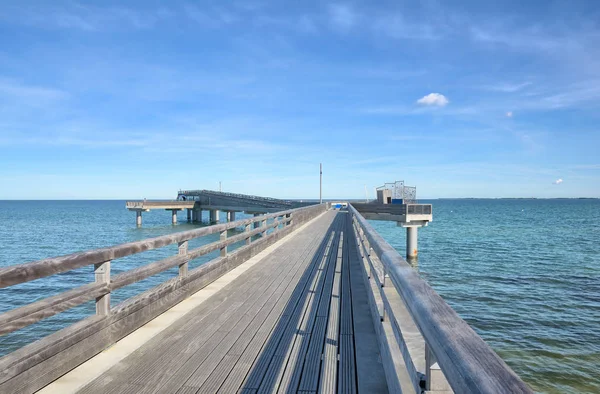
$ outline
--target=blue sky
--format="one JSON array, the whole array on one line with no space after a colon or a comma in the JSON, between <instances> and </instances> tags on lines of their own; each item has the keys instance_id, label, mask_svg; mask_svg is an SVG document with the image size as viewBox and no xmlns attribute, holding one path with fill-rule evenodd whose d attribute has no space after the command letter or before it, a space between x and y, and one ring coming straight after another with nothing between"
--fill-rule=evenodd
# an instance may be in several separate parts
<instances>
[{"instance_id":1,"label":"blue sky","mask_svg":"<svg viewBox=\"0 0 600 394\"><path fill-rule=\"evenodd\" d=\"M324 163L324 197L360 198L381 184L399 179L416 186L420 198L455 197L600 197L600 5L595 1L496 1L264 2L251 0L203 2L3 1L0 6L0 199L43 198L173 198L179 188L217 188L220 180L224 190L289 198L318 197L318 164Z\"/></svg>"}]
</instances>

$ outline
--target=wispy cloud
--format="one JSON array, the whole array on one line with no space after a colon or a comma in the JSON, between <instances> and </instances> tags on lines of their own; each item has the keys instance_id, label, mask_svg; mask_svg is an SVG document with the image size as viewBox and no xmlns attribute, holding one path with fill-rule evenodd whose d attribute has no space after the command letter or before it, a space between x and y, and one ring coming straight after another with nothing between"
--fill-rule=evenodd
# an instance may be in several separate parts
<instances>
[{"instance_id":1,"label":"wispy cloud","mask_svg":"<svg viewBox=\"0 0 600 394\"><path fill-rule=\"evenodd\" d=\"M532 85L532 82L525 82L521 83L502 83L494 85L489 85L483 86L483 89L496 92L511 93L520 91L529 86Z\"/></svg>"},{"instance_id":2,"label":"wispy cloud","mask_svg":"<svg viewBox=\"0 0 600 394\"><path fill-rule=\"evenodd\" d=\"M32 85L23 83L10 79L4 78L0 78L0 100L4 99L25 99L29 101L37 101L41 100L48 101L65 99L69 97L68 93L62 90L54 88Z\"/></svg>"},{"instance_id":3,"label":"wispy cloud","mask_svg":"<svg viewBox=\"0 0 600 394\"><path fill-rule=\"evenodd\" d=\"M415 23L410 23L400 14L393 14L391 15L382 15L373 20L373 27L375 31L395 39L437 40L443 37L442 32L434 25L427 22Z\"/></svg>"},{"instance_id":4,"label":"wispy cloud","mask_svg":"<svg viewBox=\"0 0 600 394\"><path fill-rule=\"evenodd\" d=\"M331 24L336 28L346 30L354 26L357 22L358 17L355 11L349 4L345 4L337 3L329 6L329 15Z\"/></svg>"},{"instance_id":5,"label":"wispy cloud","mask_svg":"<svg viewBox=\"0 0 600 394\"><path fill-rule=\"evenodd\" d=\"M553 182L553 184L558 185L562 183L563 183L563 179L560 178L558 179L557 180Z\"/></svg>"},{"instance_id":6,"label":"wispy cloud","mask_svg":"<svg viewBox=\"0 0 600 394\"><path fill-rule=\"evenodd\" d=\"M70 29L88 32L94 32L117 28L130 27L137 29L145 29L153 27L160 21L173 15L169 9L162 7L146 9L135 9L119 6L103 7L80 3L53 3L49 5L30 7L16 6L8 7L4 19L0 14L0 18L11 24L22 24L38 28L51 29Z\"/></svg>"}]
</instances>

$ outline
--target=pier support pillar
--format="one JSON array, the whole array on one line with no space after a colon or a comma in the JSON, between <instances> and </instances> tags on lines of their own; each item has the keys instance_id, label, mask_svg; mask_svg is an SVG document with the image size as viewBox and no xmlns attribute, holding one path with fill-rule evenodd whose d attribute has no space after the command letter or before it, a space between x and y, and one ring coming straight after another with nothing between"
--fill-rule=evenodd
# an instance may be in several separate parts
<instances>
[{"instance_id":1,"label":"pier support pillar","mask_svg":"<svg viewBox=\"0 0 600 394\"><path fill-rule=\"evenodd\" d=\"M178 210L177 209L173 209L172 211L171 209L172 215L172 224L177 224L177 214Z\"/></svg>"},{"instance_id":2,"label":"pier support pillar","mask_svg":"<svg viewBox=\"0 0 600 394\"><path fill-rule=\"evenodd\" d=\"M140 210L136 210L136 224L138 227L142 226L142 211Z\"/></svg>"},{"instance_id":3,"label":"pier support pillar","mask_svg":"<svg viewBox=\"0 0 600 394\"><path fill-rule=\"evenodd\" d=\"M230 222L235 221L235 211L227 211L227 221Z\"/></svg>"},{"instance_id":4,"label":"pier support pillar","mask_svg":"<svg viewBox=\"0 0 600 394\"><path fill-rule=\"evenodd\" d=\"M219 210L209 210L210 214L209 216L210 222L211 224L218 223L219 221Z\"/></svg>"},{"instance_id":5,"label":"pier support pillar","mask_svg":"<svg viewBox=\"0 0 600 394\"><path fill-rule=\"evenodd\" d=\"M418 255L418 227L414 226L415 227L407 227L406 246L407 244L407 260L413 260L417 259Z\"/></svg>"},{"instance_id":6,"label":"pier support pillar","mask_svg":"<svg viewBox=\"0 0 600 394\"><path fill-rule=\"evenodd\" d=\"M218 210L213 211L215 212L215 223L218 223L220 220L220 211Z\"/></svg>"},{"instance_id":7,"label":"pier support pillar","mask_svg":"<svg viewBox=\"0 0 600 394\"><path fill-rule=\"evenodd\" d=\"M192 209L189 209L188 207L187 212L187 220L189 223L192 219Z\"/></svg>"}]
</instances>

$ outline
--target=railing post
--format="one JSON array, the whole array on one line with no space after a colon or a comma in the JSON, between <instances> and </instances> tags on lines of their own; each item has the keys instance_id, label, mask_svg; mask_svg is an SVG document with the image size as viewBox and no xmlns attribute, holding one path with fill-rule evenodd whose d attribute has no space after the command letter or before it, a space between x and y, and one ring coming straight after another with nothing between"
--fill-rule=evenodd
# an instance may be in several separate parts
<instances>
[{"instance_id":1,"label":"railing post","mask_svg":"<svg viewBox=\"0 0 600 394\"><path fill-rule=\"evenodd\" d=\"M247 224L245 227L245 232L248 233L251 231L251 224ZM246 245L250 245L251 243L251 237L249 234L246 239Z\"/></svg>"},{"instance_id":2,"label":"railing post","mask_svg":"<svg viewBox=\"0 0 600 394\"><path fill-rule=\"evenodd\" d=\"M293 223L293 215L292 213L288 213L287 215L288 219L289 217L290 219L287 224L289 226L291 226Z\"/></svg>"},{"instance_id":3,"label":"railing post","mask_svg":"<svg viewBox=\"0 0 600 394\"><path fill-rule=\"evenodd\" d=\"M220 248L220 256L223 257L227 256L227 246L222 246L224 247ZM220 240L223 241L227 239L227 230L225 230L220 233Z\"/></svg>"},{"instance_id":4,"label":"railing post","mask_svg":"<svg viewBox=\"0 0 600 394\"><path fill-rule=\"evenodd\" d=\"M183 256L183 255L187 255L188 251L188 241L185 241L178 243L178 255ZM182 278L186 276L187 276L188 270L188 262L186 259L186 262L180 265L179 266L179 277Z\"/></svg>"},{"instance_id":5,"label":"railing post","mask_svg":"<svg viewBox=\"0 0 600 394\"><path fill-rule=\"evenodd\" d=\"M440 391L441 392L451 392L452 389L448 383L440 367L434 354L431 349L427 343L425 343L425 350L426 372L426 391L433 393Z\"/></svg>"},{"instance_id":6,"label":"railing post","mask_svg":"<svg viewBox=\"0 0 600 394\"><path fill-rule=\"evenodd\" d=\"M261 221L261 227L265 228L264 229L261 233L262 238L263 237L266 237L267 233L267 229L266 228L267 224L267 220L266 219Z\"/></svg>"},{"instance_id":7,"label":"railing post","mask_svg":"<svg viewBox=\"0 0 600 394\"><path fill-rule=\"evenodd\" d=\"M103 283L110 284L110 268L111 260L105 262L94 265L95 281L97 283ZM110 315L110 290L109 293L96 298L96 315Z\"/></svg>"}]
</instances>

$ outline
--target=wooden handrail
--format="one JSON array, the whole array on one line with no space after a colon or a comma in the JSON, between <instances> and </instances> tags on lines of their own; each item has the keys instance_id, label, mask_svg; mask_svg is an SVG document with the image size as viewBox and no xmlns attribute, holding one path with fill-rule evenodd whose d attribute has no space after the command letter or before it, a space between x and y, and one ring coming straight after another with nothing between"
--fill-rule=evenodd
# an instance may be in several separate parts
<instances>
[{"instance_id":1,"label":"wooden handrail","mask_svg":"<svg viewBox=\"0 0 600 394\"><path fill-rule=\"evenodd\" d=\"M387 275L404 302L411 316L425 340L427 349L432 353L453 390L457 393L532 393L532 391L471 327L434 291L400 255L395 249L381 237L352 205L349 205L349 211L356 220L369 246L381 262Z\"/></svg>"},{"instance_id":2,"label":"wooden handrail","mask_svg":"<svg viewBox=\"0 0 600 394\"><path fill-rule=\"evenodd\" d=\"M88 251L16 265L0 268L0 289L14 285L27 282L89 265L97 264L173 244L243 226L248 224L294 213L303 208L289 210L258 216L227 223L161 236L140 241L132 242L110 247Z\"/></svg>"},{"instance_id":3,"label":"wooden handrail","mask_svg":"<svg viewBox=\"0 0 600 394\"><path fill-rule=\"evenodd\" d=\"M276 220L272 223L237 235L208 244L179 255L174 256L158 261L121 273L105 283L96 282L81 286L70 290L9 311L0 315L0 335L4 335L89 301L108 294L112 291L125 286L145 279L174 267L179 266L213 251L225 248L229 245L249 239L254 235L263 234L270 229L276 228L282 223L286 224L291 221L291 217L280 221ZM108 313L110 308L106 306L103 315Z\"/></svg>"}]
</instances>

